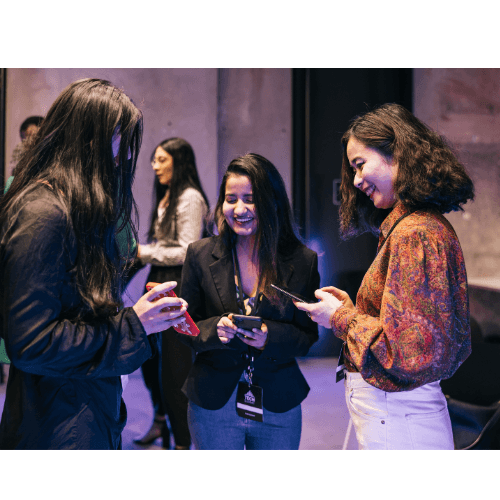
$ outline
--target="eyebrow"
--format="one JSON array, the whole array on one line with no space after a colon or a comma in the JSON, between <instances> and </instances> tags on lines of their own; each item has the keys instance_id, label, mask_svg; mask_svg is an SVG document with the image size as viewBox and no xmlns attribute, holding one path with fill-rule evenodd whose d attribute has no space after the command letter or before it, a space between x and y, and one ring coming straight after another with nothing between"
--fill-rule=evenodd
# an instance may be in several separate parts
<instances>
[{"instance_id":1,"label":"eyebrow","mask_svg":"<svg viewBox=\"0 0 500 500\"><path fill-rule=\"evenodd\" d=\"M360 159L364 161L364 160L361 155L357 154L359 155L354 156L354 158L348 162L352 165L354 165L356 161L356 160ZM349 157L348 158L349 160Z\"/></svg>"}]
</instances>

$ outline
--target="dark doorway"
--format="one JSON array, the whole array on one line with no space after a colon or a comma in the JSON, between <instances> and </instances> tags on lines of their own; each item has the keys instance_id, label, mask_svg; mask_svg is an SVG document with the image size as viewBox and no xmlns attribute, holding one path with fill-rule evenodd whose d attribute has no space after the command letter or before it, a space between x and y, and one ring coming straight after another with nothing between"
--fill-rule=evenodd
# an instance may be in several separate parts
<instances>
[{"instance_id":1,"label":"dark doorway","mask_svg":"<svg viewBox=\"0 0 500 500\"><path fill-rule=\"evenodd\" d=\"M302 233L309 247L318 252L322 286L332 285L347 291L354 302L362 278L375 256L377 239L368 233L347 242L342 241L339 236L338 208L336 193L340 177L342 152L340 141L352 118L378 105L388 102L397 102L412 111L412 89L413 71L409 69L294 69L292 74L293 90L293 198L294 208ZM310 356L328 356L337 355L341 344L331 331L320 327L320 339L309 352Z\"/></svg>"}]
</instances>

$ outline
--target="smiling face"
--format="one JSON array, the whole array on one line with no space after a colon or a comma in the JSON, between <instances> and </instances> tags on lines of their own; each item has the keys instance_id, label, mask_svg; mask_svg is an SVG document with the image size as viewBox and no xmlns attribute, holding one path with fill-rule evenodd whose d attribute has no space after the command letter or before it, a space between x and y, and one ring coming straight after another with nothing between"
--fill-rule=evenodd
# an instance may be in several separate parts
<instances>
[{"instance_id":1,"label":"smiling face","mask_svg":"<svg viewBox=\"0 0 500 500\"><path fill-rule=\"evenodd\" d=\"M258 227L258 221L256 213L256 208L253 201L253 192L250 178L245 175L230 174L227 179L225 189L225 197L222 209L225 218L230 228L236 234L238 238L251 238L256 235Z\"/></svg>"},{"instance_id":2,"label":"smiling face","mask_svg":"<svg viewBox=\"0 0 500 500\"><path fill-rule=\"evenodd\" d=\"M397 172L397 164L383 156L374 149L366 146L352 136L348 142L346 151L349 163L355 172L354 182L354 186L359 189L370 198L376 208L385 209L390 208L396 203L396 198L394 194L393 185Z\"/></svg>"},{"instance_id":3,"label":"smiling face","mask_svg":"<svg viewBox=\"0 0 500 500\"><path fill-rule=\"evenodd\" d=\"M154 171L158 178L160 184L165 185L169 185L171 181L173 176L174 162L173 157L165 150L160 146L158 146L155 152L154 158L152 162L152 166Z\"/></svg>"}]
</instances>

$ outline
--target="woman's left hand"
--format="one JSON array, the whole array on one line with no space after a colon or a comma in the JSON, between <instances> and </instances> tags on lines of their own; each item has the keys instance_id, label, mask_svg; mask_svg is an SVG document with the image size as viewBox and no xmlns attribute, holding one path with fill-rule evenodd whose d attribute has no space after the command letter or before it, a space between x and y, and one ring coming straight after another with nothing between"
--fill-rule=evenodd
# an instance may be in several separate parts
<instances>
[{"instance_id":1,"label":"woman's left hand","mask_svg":"<svg viewBox=\"0 0 500 500\"><path fill-rule=\"evenodd\" d=\"M295 306L300 310L305 311L314 322L326 328L331 328L331 322L333 315L337 310L341 306L354 309L354 306L348 294L345 292L332 286L329 286L315 291L315 295L319 300L319 302L310 304L299 302L294 302Z\"/></svg>"},{"instance_id":2,"label":"woman's left hand","mask_svg":"<svg viewBox=\"0 0 500 500\"><path fill-rule=\"evenodd\" d=\"M255 347L259 349L263 349L267 342L268 334L268 329L265 323L262 323L261 329L254 328L252 331L246 330L239 328L236 329L236 335L240 340L248 345Z\"/></svg>"}]
</instances>

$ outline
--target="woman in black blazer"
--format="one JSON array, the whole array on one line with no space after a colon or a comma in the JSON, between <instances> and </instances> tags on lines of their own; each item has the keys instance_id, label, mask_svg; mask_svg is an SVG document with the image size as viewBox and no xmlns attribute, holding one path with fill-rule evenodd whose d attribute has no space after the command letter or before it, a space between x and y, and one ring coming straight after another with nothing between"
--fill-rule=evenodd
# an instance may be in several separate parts
<instances>
[{"instance_id":1,"label":"woman in black blazer","mask_svg":"<svg viewBox=\"0 0 500 500\"><path fill-rule=\"evenodd\" d=\"M288 299L269 285L274 284L314 300L314 291L318 288L320 279L317 267L317 255L302 244L296 236L290 206L282 178L274 166L262 156L249 154L232 161L223 179L215 212L219 235L192 243L188 248L182 275L181 295L189 303L188 310L201 331L198 337L181 336L196 353L196 360L182 389L189 399L188 414L189 427L196 449L298 449L301 431L301 403L309 393L309 387L298 366L295 357L306 355L310 347L318 338L317 326ZM238 329L233 320L233 314L257 316L263 319L262 327L249 330Z\"/></svg>"}]
</instances>

